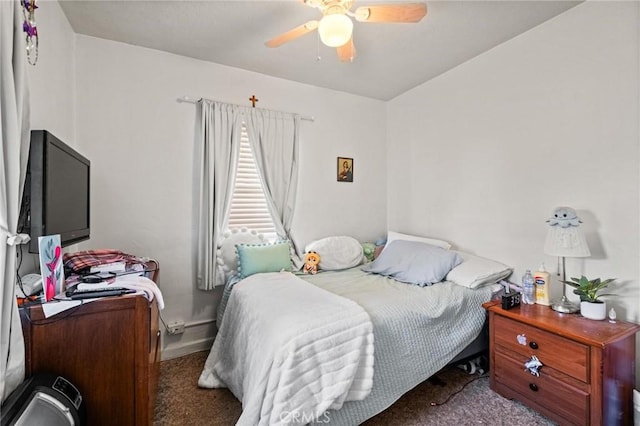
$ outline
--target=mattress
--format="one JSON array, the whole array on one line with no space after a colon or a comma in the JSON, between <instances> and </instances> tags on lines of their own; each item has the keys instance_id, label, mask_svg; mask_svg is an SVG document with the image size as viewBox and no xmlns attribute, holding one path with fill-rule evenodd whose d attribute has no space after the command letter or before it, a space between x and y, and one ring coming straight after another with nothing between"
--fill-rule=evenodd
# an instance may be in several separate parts
<instances>
[{"instance_id":1,"label":"mattress","mask_svg":"<svg viewBox=\"0 0 640 426\"><path fill-rule=\"evenodd\" d=\"M323 289L356 302L369 314L373 325L374 341L374 365L373 390L365 400L345 402L340 410L329 411L318 419L318 424L349 425L358 424L386 409L405 393L434 374L455 359L472 342L480 335L485 323L486 314L481 304L492 299L500 285L471 289L446 281L426 287L421 287L405 284L383 276L365 273L358 268L341 271L325 271L316 275L300 275L303 279ZM236 280L232 279L227 285L220 306L219 319L223 314L226 303Z\"/></svg>"}]
</instances>

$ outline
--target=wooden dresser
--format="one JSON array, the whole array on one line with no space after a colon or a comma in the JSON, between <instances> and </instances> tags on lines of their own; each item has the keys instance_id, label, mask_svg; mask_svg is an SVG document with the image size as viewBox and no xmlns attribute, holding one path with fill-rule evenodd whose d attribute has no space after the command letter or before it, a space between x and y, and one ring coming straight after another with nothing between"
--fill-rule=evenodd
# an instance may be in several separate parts
<instances>
[{"instance_id":1,"label":"wooden dresser","mask_svg":"<svg viewBox=\"0 0 640 426\"><path fill-rule=\"evenodd\" d=\"M582 317L578 314L561 314L543 305L524 305L508 310L503 310L499 302L489 302L482 305L489 311L490 331L490 388L505 397L517 400L560 424L585 425L624 425L633 424L633 389L635 385L635 335L640 330L640 326L626 322L593 321ZM537 377L525 369L524 365L534 354L543 365Z\"/></svg>"},{"instance_id":2,"label":"wooden dresser","mask_svg":"<svg viewBox=\"0 0 640 426\"><path fill-rule=\"evenodd\" d=\"M158 380L160 356L160 334L158 326L158 309L155 299L152 303L139 294L105 298L86 303L49 318L44 317L41 306L37 305L20 309L26 349L26 375L48 372L60 375L70 380L80 391L86 404L88 425L152 425Z\"/></svg>"}]
</instances>

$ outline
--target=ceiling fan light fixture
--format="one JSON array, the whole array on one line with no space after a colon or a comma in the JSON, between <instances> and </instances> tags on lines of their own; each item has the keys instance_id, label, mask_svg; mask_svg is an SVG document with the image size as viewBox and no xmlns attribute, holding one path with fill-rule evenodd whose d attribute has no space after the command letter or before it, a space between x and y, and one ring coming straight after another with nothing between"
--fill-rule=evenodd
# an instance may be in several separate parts
<instances>
[{"instance_id":1,"label":"ceiling fan light fixture","mask_svg":"<svg viewBox=\"0 0 640 426\"><path fill-rule=\"evenodd\" d=\"M337 47L342 46L348 42L352 35L353 27L353 23L351 19L344 14L339 14L337 13L325 15L319 22L318 30L321 41L326 45L330 47Z\"/></svg>"}]
</instances>

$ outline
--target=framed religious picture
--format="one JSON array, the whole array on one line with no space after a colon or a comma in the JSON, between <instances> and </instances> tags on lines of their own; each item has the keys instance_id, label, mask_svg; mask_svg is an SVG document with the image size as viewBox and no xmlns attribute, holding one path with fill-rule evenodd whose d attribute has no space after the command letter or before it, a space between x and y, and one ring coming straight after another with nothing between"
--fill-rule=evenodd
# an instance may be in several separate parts
<instances>
[{"instance_id":1,"label":"framed religious picture","mask_svg":"<svg viewBox=\"0 0 640 426\"><path fill-rule=\"evenodd\" d=\"M353 158L337 157L337 182L353 182Z\"/></svg>"}]
</instances>

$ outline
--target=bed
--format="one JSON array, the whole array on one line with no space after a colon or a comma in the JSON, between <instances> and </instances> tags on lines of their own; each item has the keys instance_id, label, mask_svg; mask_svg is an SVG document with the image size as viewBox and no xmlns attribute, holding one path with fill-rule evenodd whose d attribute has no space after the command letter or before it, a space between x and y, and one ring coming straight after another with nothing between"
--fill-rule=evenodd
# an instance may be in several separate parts
<instances>
[{"instance_id":1,"label":"bed","mask_svg":"<svg viewBox=\"0 0 640 426\"><path fill-rule=\"evenodd\" d=\"M371 267L358 266L340 270L323 270L315 276L277 272L254 274L244 280L235 275L227 282L220 308L219 334L206 362L198 385L204 387L228 387L243 404L243 413L237 424L323 424L348 425L359 424L387 408L405 393L434 374L448 364L486 349L487 341L483 333L486 317L482 304L496 296L502 286L495 283L509 275L512 269L501 263L457 252L457 264L446 272L444 281L424 286L407 284L405 276L388 276L371 272ZM316 397L290 382L304 376L295 369L273 381L274 374L282 360L276 356L275 361L262 351L278 351L279 343L272 349L264 342L272 337L281 338L281 333L306 334L305 315L320 323L346 312L336 323L343 325L346 318L352 319L348 327L361 331L349 344L355 345L339 355L357 354L349 372L355 384L341 390L338 396L327 403L326 398L314 406L298 405L302 414L292 417L290 401L306 394L305 404ZM327 305L305 306L300 309L299 329L291 328L291 319L282 314L291 310L287 294L281 287L287 281L289 286L303 300L326 298ZM400 272L406 270L404 263L416 261L402 251L400 257L386 256ZM288 390L278 396L273 389L276 382L295 387L295 391ZM285 351L290 358L301 357L288 346ZM333 258L325 249L323 258L330 264ZM328 312L325 319L315 314L318 310ZM337 258L349 258L348 253L340 252ZM300 342L300 348L308 348L309 341ZM339 309L331 310L333 304L342 304ZM288 342L293 336L285 336L284 341ZM251 344L251 340L261 340L258 344ZM410 248L415 252L416 242ZM240 331L244 325L249 331ZM264 364L256 370L255 364Z\"/></svg>"}]
</instances>

